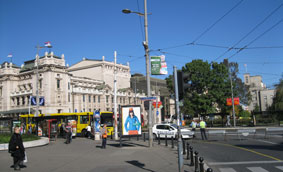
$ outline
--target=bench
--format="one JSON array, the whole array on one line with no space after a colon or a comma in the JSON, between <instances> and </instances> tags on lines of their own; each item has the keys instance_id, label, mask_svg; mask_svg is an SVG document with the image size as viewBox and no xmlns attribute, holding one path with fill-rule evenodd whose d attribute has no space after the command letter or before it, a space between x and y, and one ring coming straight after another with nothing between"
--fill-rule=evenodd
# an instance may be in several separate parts
<instances>
[{"instance_id":1,"label":"bench","mask_svg":"<svg viewBox=\"0 0 283 172\"><path fill-rule=\"evenodd\" d=\"M254 139L256 134L256 129L238 129L237 132L238 137L241 141L241 136L240 135L247 137L249 134L254 134L253 137Z\"/></svg>"},{"instance_id":2,"label":"bench","mask_svg":"<svg viewBox=\"0 0 283 172\"><path fill-rule=\"evenodd\" d=\"M222 134L224 136L224 140L228 139L226 137L226 130L208 130L208 139L210 135L215 135Z\"/></svg>"},{"instance_id":3,"label":"bench","mask_svg":"<svg viewBox=\"0 0 283 172\"><path fill-rule=\"evenodd\" d=\"M274 128L266 128L265 135L265 140L267 137L267 135L275 134L282 133L282 139L283 137L283 127L276 127L278 128L272 127Z\"/></svg>"}]
</instances>

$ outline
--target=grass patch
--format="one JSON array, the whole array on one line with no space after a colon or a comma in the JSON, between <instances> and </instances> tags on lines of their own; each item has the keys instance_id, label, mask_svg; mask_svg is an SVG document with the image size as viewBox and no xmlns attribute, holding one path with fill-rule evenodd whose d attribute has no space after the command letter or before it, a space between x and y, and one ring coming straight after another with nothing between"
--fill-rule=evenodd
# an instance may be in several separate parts
<instances>
[{"instance_id":1,"label":"grass patch","mask_svg":"<svg viewBox=\"0 0 283 172\"><path fill-rule=\"evenodd\" d=\"M25 134L23 135L22 136L23 142L36 140L40 139L40 137L30 134ZM10 139L12 134L0 134L0 144L9 143Z\"/></svg>"}]
</instances>

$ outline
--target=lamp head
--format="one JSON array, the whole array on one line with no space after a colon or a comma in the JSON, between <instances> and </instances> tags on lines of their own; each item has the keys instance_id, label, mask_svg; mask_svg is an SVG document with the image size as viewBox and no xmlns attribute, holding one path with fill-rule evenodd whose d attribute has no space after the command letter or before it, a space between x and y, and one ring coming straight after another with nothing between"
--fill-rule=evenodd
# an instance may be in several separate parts
<instances>
[{"instance_id":1,"label":"lamp head","mask_svg":"<svg viewBox=\"0 0 283 172\"><path fill-rule=\"evenodd\" d=\"M127 9L123 9L122 12L126 14L128 14L132 12L131 10Z\"/></svg>"}]
</instances>

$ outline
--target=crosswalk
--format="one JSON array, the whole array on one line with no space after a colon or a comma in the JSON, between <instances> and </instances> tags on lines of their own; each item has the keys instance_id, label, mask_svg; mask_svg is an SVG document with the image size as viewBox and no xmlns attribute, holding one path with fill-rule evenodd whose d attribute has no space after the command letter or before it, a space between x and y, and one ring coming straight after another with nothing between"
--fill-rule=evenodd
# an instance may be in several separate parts
<instances>
[{"instance_id":1,"label":"crosswalk","mask_svg":"<svg viewBox=\"0 0 283 172\"><path fill-rule=\"evenodd\" d=\"M273 169L268 169L268 170L262 167L246 167L247 170L244 171L255 172L274 172L274 171L276 168L278 172L279 169L279 171L283 171L283 166L274 166ZM222 172L240 172L238 169L238 171L233 168L229 168L231 167L227 168L219 168L219 171Z\"/></svg>"}]
</instances>

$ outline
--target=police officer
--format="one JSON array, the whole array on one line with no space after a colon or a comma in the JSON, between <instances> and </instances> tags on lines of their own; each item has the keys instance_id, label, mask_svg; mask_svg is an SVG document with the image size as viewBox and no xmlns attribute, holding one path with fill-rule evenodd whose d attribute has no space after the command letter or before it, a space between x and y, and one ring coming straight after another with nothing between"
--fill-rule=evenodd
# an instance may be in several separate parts
<instances>
[{"instance_id":1,"label":"police officer","mask_svg":"<svg viewBox=\"0 0 283 172\"><path fill-rule=\"evenodd\" d=\"M201 134L202 140L205 140L203 139L207 140L206 132L205 127L206 129L206 125L205 120L204 122L202 118L200 124L199 122Z\"/></svg>"}]
</instances>

